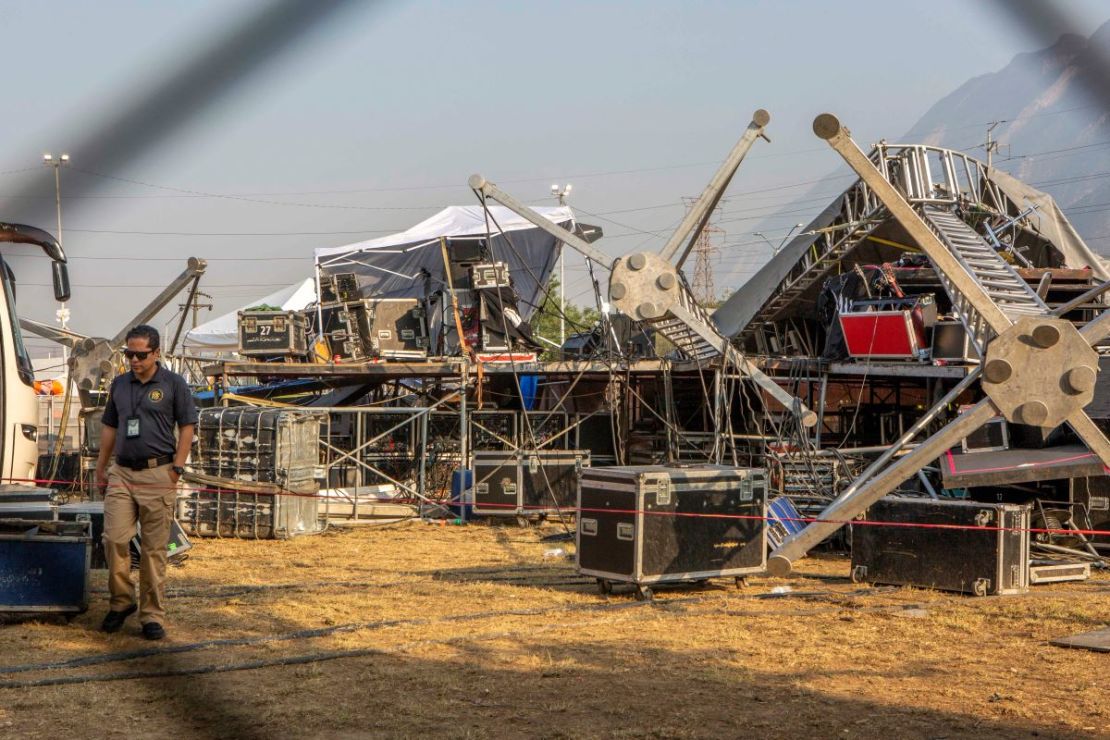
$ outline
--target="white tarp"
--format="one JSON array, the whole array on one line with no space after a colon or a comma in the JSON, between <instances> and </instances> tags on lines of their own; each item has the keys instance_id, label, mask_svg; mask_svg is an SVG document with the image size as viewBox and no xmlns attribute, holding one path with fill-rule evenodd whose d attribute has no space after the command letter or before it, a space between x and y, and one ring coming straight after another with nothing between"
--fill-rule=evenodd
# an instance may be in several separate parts
<instances>
[{"instance_id":1,"label":"white tarp","mask_svg":"<svg viewBox=\"0 0 1110 740\"><path fill-rule=\"evenodd\" d=\"M188 331L183 342L185 350L193 352L235 352L238 348L238 311L261 305L275 306L285 310L302 310L316 301L315 281L312 277L306 279L239 307L235 310L198 326Z\"/></svg>"},{"instance_id":2,"label":"white tarp","mask_svg":"<svg viewBox=\"0 0 1110 740\"><path fill-rule=\"evenodd\" d=\"M388 236L337 247L318 248L314 250L316 261L323 266L336 263L336 257L346 257L362 251L387 251L391 248L402 247L410 249L436 242L441 237L453 238L468 237L485 238L488 233L508 232L536 228L536 226L514 212L502 206L489 206L490 220L488 224L482 206L470 206L450 206L405 231ZM533 207L535 211L558 225L574 220L573 211L567 206L552 207Z\"/></svg>"},{"instance_id":3,"label":"white tarp","mask_svg":"<svg viewBox=\"0 0 1110 740\"><path fill-rule=\"evenodd\" d=\"M505 207L490 206L488 220L484 208L476 206L450 206L408 230L390 236L337 247L315 249L317 268L322 275L353 273L363 295L384 298L416 298L443 307L442 297L448 285L441 237L449 254L476 248L488 259L506 263L518 301L517 310L526 320L542 302L544 288L560 254L562 242ZM538 214L571 232L576 228L572 210L567 206L534 208ZM429 308L432 324L438 321L436 309Z\"/></svg>"}]
</instances>

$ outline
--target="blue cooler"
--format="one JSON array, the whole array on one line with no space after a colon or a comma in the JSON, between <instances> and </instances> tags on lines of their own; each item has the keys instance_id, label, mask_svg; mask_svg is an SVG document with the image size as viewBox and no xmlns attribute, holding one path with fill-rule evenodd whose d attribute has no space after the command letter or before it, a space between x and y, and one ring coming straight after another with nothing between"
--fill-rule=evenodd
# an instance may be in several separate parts
<instances>
[{"instance_id":1,"label":"blue cooler","mask_svg":"<svg viewBox=\"0 0 1110 740\"><path fill-rule=\"evenodd\" d=\"M87 521L71 522L6 519L0 521L0 613L38 613L75 614L84 612L88 608L91 549L91 523Z\"/></svg>"}]
</instances>

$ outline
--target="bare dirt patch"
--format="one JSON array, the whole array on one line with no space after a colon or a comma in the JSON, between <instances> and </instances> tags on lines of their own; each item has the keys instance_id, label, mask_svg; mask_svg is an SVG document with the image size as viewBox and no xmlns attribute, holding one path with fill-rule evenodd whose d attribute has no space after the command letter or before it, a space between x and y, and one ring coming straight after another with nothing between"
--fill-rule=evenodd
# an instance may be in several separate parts
<instances>
[{"instance_id":1,"label":"bare dirt patch","mask_svg":"<svg viewBox=\"0 0 1110 740\"><path fill-rule=\"evenodd\" d=\"M1050 647L1048 639L1110 624L1110 578L1037 588L1027 596L978 599L911 589L873 588L849 583L845 558L809 558L795 579L755 579L741 591L725 580L704 589L660 589L653 604L638 603L628 591L600 597L592 581L575 575L572 561L548 551L573 545L540 541L560 528L523 529L512 526L439 527L413 523L386 528L358 529L282 542L198 540L186 565L171 571L168 640L153 644L140 639L134 620L117 636L96 631L106 605L102 572L94 573L94 603L89 613L71 621L30 621L0 626L0 682L91 679L63 685L0 689L0 737L132 736L189 737L539 736L774 737L1085 737L1110 736L1110 656Z\"/></svg>"}]
</instances>

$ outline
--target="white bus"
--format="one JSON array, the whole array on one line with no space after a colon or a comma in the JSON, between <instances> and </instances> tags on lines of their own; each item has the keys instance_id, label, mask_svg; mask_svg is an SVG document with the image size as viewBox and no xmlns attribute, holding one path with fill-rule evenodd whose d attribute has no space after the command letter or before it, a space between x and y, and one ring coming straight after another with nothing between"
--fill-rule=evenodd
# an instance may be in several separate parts
<instances>
[{"instance_id":1,"label":"white bus","mask_svg":"<svg viewBox=\"0 0 1110 740\"><path fill-rule=\"evenodd\" d=\"M38 452L37 445L38 410L34 386L34 376L31 361L23 342L16 306L16 279L10 267L0 253L0 281L4 297L0 304L0 408L0 483L26 482L34 478ZM41 247L51 262L55 300L66 301L71 296L64 252L55 238L43 230L30 226L0 222L0 242L32 244Z\"/></svg>"}]
</instances>

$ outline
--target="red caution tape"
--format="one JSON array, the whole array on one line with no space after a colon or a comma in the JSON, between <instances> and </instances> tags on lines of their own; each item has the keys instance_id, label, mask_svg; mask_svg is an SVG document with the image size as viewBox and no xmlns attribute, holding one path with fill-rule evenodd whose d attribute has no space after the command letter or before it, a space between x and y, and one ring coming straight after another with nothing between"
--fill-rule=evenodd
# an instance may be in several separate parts
<instances>
[{"instance_id":1,"label":"red caution tape","mask_svg":"<svg viewBox=\"0 0 1110 740\"><path fill-rule=\"evenodd\" d=\"M841 525L852 525L954 530L1026 532L1034 533L1094 536L1110 536L1110 530L1050 528L1017 528L1011 527L949 524L830 519L819 517L787 517L713 513L665 511L630 509L593 508L565 506L558 509L565 513L592 513L657 516L734 520L785 521L805 523L829 523ZM327 499L340 498L327 496L317 493L301 493L280 489L276 491L256 491L231 487L199 487L186 484L191 491L214 493L236 493L250 495L300 497ZM530 506L518 507L515 503L498 504L482 502L478 507L484 509L495 508L516 510L521 509L526 513L550 513L552 509L547 506ZM24 478L0 478L0 481L46 485L75 485L80 481ZM387 499L388 503L417 504L421 499L409 497ZM446 500L437 503L447 506L475 506L474 502ZM152 485L149 488L166 488ZM130 486L136 488L144 486Z\"/></svg>"}]
</instances>

